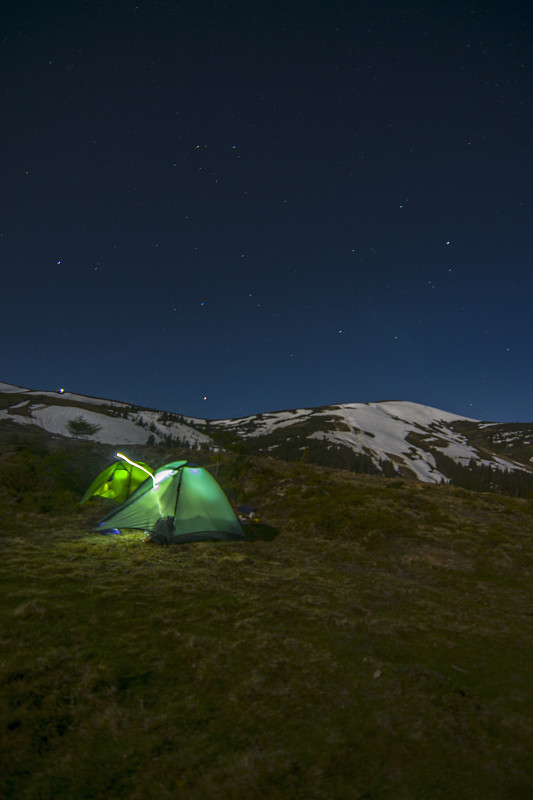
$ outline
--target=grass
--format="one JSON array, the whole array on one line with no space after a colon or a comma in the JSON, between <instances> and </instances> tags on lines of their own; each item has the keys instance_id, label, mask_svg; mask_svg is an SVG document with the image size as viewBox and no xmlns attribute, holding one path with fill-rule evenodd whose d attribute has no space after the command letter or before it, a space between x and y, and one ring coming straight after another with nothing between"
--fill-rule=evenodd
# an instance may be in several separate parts
<instances>
[{"instance_id":1,"label":"grass","mask_svg":"<svg viewBox=\"0 0 533 800\"><path fill-rule=\"evenodd\" d=\"M530 798L533 792L532 631L533 504L528 501L264 460L231 460L218 462L219 480L238 500L259 506L262 521L280 527L282 534L272 542L204 543L164 548L143 543L141 535L103 536L89 530L99 511L68 506L68 513L32 511L31 503L2 501L0 638L1 732L0 796L19 800L77 798L187 798L191 800L244 800L290 798L402 798L406 800Z\"/></svg>"}]
</instances>

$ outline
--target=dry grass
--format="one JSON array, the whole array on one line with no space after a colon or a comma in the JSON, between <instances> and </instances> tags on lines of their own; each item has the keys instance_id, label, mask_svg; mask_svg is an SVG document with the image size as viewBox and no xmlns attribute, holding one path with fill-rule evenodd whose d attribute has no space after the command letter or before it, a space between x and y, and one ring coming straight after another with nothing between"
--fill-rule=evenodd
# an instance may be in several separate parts
<instances>
[{"instance_id":1,"label":"dry grass","mask_svg":"<svg viewBox=\"0 0 533 800\"><path fill-rule=\"evenodd\" d=\"M249 461L244 475L231 463L221 465L219 479L232 492L262 508L262 519L281 528L282 534L272 542L206 543L166 548L144 544L140 535L102 536L88 531L95 510L53 516L5 505L2 528L1 681L2 689L0 794L7 799L89 798L247 800L258 798L450 798L529 798L533 791L533 735L531 669L533 661L532 502L265 461Z\"/></svg>"}]
</instances>

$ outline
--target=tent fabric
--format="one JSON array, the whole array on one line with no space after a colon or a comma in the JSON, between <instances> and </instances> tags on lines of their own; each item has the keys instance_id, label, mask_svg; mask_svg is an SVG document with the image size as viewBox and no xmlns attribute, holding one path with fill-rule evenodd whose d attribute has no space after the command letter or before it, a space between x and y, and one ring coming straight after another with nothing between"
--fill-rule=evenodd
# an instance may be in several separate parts
<instances>
[{"instance_id":1,"label":"tent fabric","mask_svg":"<svg viewBox=\"0 0 533 800\"><path fill-rule=\"evenodd\" d=\"M92 482L83 496L80 502L84 503L93 497L97 497L117 503L122 503L136 490L139 485L147 479L146 470L153 472L152 468L143 462L135 464L120 460L105 468Z\"/></svg>"},{"instance_id":2,"label":"tent fabric","mask_svg":"<svg viewBox=\"0 0 533 800\"><path fill-rule=\"evenodd\" d=\"M154 474L154 479L148 479L121 505L104 516L97 525L97 529L123 528L151 531L157 541L168 543L213 540L245 540L245 534L224 492L210 473L205 469L189 462L173 462L158 469Z\"/></svg>"}]
</instances>

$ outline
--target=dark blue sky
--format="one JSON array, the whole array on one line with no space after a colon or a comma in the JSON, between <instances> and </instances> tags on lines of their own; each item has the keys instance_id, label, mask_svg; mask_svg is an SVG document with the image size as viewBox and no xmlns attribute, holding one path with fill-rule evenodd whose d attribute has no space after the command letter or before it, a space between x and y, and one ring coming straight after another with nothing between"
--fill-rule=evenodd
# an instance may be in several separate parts
<instances>
[{"instance_id":1,"label":"dark blue sky","mask_svg":"<svg viewBox=\"0 0 533 800\"><path fill-rule=\"evenodd\" d=\"M533 421L533 324L532 14L528 2L359 2L355 0L110 2L100 0L21 3L3 13L0 237L2 361L0 380L37 388L60 388L215 419L284 408L393 399L417 401L479 419Z\"/></svg>"}]
</instances>

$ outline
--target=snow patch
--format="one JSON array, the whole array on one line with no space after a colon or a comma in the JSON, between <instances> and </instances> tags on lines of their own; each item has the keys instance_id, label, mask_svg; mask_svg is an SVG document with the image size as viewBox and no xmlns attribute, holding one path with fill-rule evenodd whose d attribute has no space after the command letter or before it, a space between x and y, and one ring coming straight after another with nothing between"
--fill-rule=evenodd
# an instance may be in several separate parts
<instances>
[{"instance_id":1,"label":"snow patch","mask_svg":"<svg viewBox=\"0 0 533 800\"><path fill-rule=\"evenodd\" d=\"M59 434L66 437L77 438L68 428L68 423L80 419L99 428L96 433L85 438L105 444L146 444L149 433L133 421L127 419L110 417L100 413L87 410L72 406L53 406L35 407L31 408L31 418L27 418L27 422L35 422L50 433Z\"/></svg>"},{"instance_id":2,"label":"snow patch","mask_svg":"<svg viewBox=\"0 0 533 800\"><path fill-rule=\"evenodd\" d=\"M0 392L10 393L14 393L29 392L26 388L0 382Z\"/></svg>"}]
</instances>

